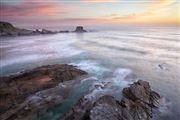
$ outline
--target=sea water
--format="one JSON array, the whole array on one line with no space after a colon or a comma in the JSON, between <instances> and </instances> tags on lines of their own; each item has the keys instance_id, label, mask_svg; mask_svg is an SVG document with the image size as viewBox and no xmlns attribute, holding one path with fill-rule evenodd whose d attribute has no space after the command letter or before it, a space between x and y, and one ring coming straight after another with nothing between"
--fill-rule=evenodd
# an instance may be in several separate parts
<instances>
[{"instance_id":1,"label":"sea water","mask_svg":"<svg viewBox=\"0 0 180 120\"><path fill-rule=\"evenodd\" d=\"M90 92L84 96L90 99L106 94L114 95L117 99L121 99L121 92L124 87L133 82L141 79L149 82L153 90L158 92L164 97L164 105L160 108L162 120L178 120L180 117L180 97L179 54L179 29L176 27L137 27L135 28L124 28L113 30L100 30L78 34L79 33L63 33L48 35L25 36L17 37L1 37L0 40L0 75L3 76L17 73L23 70L31 69L42 65L63 63L75 65L79 68L88 72L90 77L83 80L79 88L74 90L73 90L70 95L63 104L59 105L54 108L49 110L47 114L38 119L55 120L61 116L73 106L77 101L81 97L88 91ZM103 82L110 82L112 83L111 87L104 89L93 89L93 86L97 84L103 86Z\"/></svg>"}]
</instances>

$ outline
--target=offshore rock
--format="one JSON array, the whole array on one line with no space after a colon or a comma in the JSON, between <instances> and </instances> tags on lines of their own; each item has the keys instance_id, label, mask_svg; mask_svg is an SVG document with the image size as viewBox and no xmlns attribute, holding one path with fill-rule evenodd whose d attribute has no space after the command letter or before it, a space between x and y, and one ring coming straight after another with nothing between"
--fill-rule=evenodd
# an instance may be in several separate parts
<instances>
[{"instance_id":1,"label":"offshore rock","mask_svg":"<svg viewBox=\"0 0 180 120\"><path fill-rule=\"evenodd\" d=\"M88 31L84 30L82 26L77 26L75 32L82 33L82 32L86 32Z\"/></svg>"},{"instance_id":2,"label":"offshore rock","mask_svg":"<svg viewBox=\"0 0 180 120\"><path fill-rule=\"evenodd\" d=\"M32 35L47 34L53 34L58 33L53 31L52 31L44 29L41 30L41 31L37 29L35 31L31 30L23 29L18 28L12 25L11 23L5 22L0 21L0 36L7 36L5 37L10 36L17 36Z\"/></svg>"}]
</instances>

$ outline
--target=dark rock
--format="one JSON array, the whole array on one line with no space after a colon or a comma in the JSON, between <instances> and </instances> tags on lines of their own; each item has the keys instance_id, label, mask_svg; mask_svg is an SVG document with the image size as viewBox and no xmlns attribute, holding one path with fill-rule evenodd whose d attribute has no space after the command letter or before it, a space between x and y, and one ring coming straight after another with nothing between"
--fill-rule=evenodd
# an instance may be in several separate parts
<instances>
[{"instance_id":1,"label":"dark rock","mask_svg":"<svg viewBox=\"0 0 180 120\"><path fill-rule=\"evenodd\" d=\"M0 115L11 109L15 109L18 108L19 110L19 106L24 106L25 105L21 105L27 97L39 91L40 91L51 88L53 88L59 84L60 82L72 80L77 78L83 75L86 75L87 73L83 71L78 69L75 67L71 65L63 64L60 65L58 64L54 65L49 65L36 68L32 70L25 71L15 75L13 75L6 77L0 77L1 81L0 88ZM57 88L54 92L52 92L53 90L51 89L51 92L48 92L48 95L51 95L50 101L56 98L53 98L53 95L58 97L59 94L65 94L67 93L56 92ZM44 101L45 99L41 100Z\"/></svg>"},{"instance_id":2,"label":"dark rock","mask_svg":"<svg viewBox=\"0 0 180 120\"><path fill-rule=\"evenodd\" d=\"M64 31L59 31L59 33L69 33L71 31L66 30Z\"/></svg>"},{"instance_id":3,"label":"dark rock","mask_svg":"<svg viewBox=\"0 0 180 120\"><path fill-rule=\"evenodd\" d=\"M58 32L56 32L44 29L41 30L43 31L41 31L37 29L35 31L24 29L22 29L15 27L11 24L7 22L1 22L0 20L0 36L17 36L28 35L32 35L47 34L54 34Z\"/></svg>"},{"instance_id":4,"label":"dark rock","mask_svg":"<svg viewBox=\"0 0 180 120\"><path fill-rule=\"evenodd\" d=\"M41 34L51 34L56 32L49 31L51 30L42 29Z\"/></svg>"},{"instance_id":5,"label":"dark rock","mask_svg":"<svg viewBox=\"0 0 180 120\"><path fill-rule=\"evenodd\" d=\"M17 28L15 27L11 24L7 22L1 22L0 20L0 36L13 36L24 35L28 35L33 33L33 31L24 29Z\"/></svg>"},{"instance_id":6,"label":"dark rock","mask_svg":"<svg viewBox=\"0 0 180 120\"><path fill-rule=\"evenodd\" d=\"M77 26L75 32L81 33L82 32L86 32L88 31L84 30L82 26Z\"/></svg>"},{"instance_id":7,"label":"dark rock","mask_svg":"<svg viewBox=\"0 0 180 120\"><path fill-rule=\"evenodd\" d=\"M92 101L87 100L89 99L81 98L75 106L59 120L148 120L152 119L153 115L153 110L159 107L160 98L159 94L151 90L149 83L141 80L139 80L139 81L132 84L128 87L123 89L123 97L121 101L116 100L114 97L107 95L100 97L98 100Z\"/></svg>"},{"instance_id":8,"label":"dark rock","mask_svg":"<svg viewBox=\"0 0 180 120\"><path fill-rule=\"evenodd\" d=\"M35 29L37 30L33 31L32 35L33 33L33 35L37 34L41 34L41 31L39 29Z\"/></svg>"}]
</instances>

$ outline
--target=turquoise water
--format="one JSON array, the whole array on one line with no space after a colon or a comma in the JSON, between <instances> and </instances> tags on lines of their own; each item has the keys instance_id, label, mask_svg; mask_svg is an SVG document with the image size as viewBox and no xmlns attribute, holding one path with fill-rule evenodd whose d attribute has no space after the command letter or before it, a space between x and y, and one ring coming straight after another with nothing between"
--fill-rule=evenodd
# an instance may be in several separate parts
<instances>
[{"instance_id":1,"label":"turquoise water","mask_svg":"<svg viewBox=\"0 0 180 120\"><path fill-rule=\"evenodd\" d=\"M2 76L16 73L26 69L30 69L39 66L49 64L64 63L76 65L80 68L88 72L90 76L96 78L96 80L88 80L82 83L77 89L73 90L70 96L66 99L64 103L52 109L49 109L48 113L40 119L54 120L57 118L74 105L81 96L88 92L87 98L91 98L106 94L110 94L116 96L119 100L121 97L121 90L130 83L139 79L145 80L151 83L152 89L159 92L165 99L165 105L160 110L162 111L161 118L163 120L177 120L180 116L179 95L180 91L179 70L179 29L175 27L163 27L159 28L153 27L140 27L138 28L122 28L118 30L113 30L99 31L80 34L72 33L67 33L63 34L30 36L17 37L1 38L1 44L0 48L1 52L0 57L1 62L0 66L1 70L0 74ZM93 86L97 84L102 84L102 82L112 82L111 86L104 90L98 89L94 90Z\"/></svg>"},{"instance_id":2,"label":"turquoise water","mask_svg":"<svg viewBox=\"0 0 180 120\"><path fill-rule=\"evenodd\" d=\"M86 93L92 82L93 81L87 81L85 82L81 85L72 90L68 98L61 104L57 106L52 109L50 109L48 113L38 119L39 120L56 120L60 117L66 112L73 107L73 106L77 101L78 100Z\"/></svg>"}]
</instances>

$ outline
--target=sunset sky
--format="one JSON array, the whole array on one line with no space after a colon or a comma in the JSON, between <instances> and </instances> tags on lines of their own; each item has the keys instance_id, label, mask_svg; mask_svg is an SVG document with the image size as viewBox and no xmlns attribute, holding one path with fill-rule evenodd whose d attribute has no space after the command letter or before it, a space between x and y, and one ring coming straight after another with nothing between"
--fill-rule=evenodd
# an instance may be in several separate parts
<instances>
[{"instance_id":1,"label":"sunset sky","mask_svg":"<svg viewBox=\"0 0 180 120\"><path fill-rule=\"evenodd\" d=\"M170 25L177 26L179 23L179 5L180 5L178 0L1 0L0 15L0 21L7 21L20 26L66 26L83 25L87 26L92 25L122 25L156 25L172 26Z\"/></svg>"}]
</instances>

